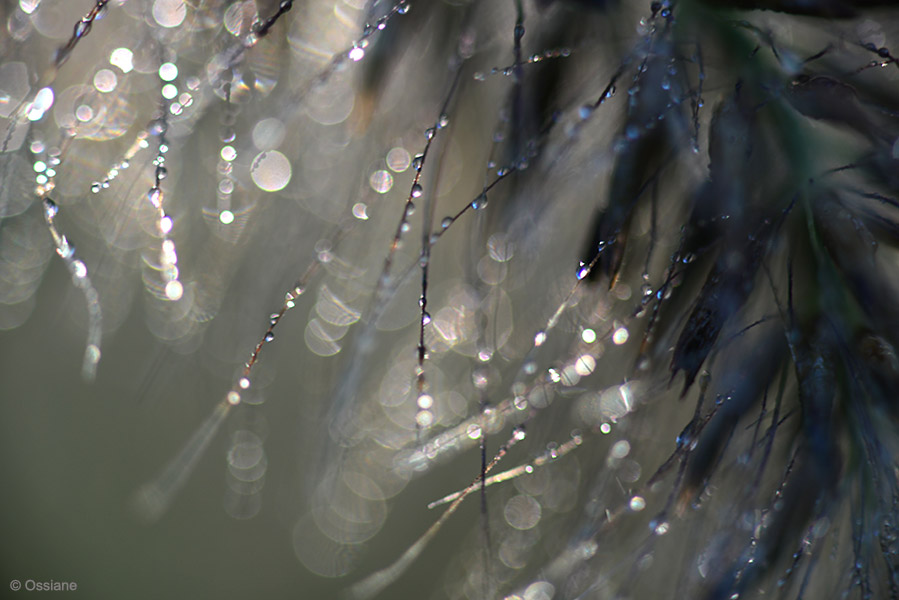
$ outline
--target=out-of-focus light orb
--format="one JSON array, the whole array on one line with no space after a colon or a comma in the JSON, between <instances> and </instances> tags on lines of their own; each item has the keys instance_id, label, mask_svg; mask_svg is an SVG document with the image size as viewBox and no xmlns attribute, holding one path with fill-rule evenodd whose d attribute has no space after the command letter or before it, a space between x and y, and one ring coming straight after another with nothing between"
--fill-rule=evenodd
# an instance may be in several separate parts
<instances>
[{"instance_id":1,"label":"out-of-focus light orb","mask_svg":"<svg viewBox=\"0 0 899 600\"><path fill-rule=\"evenodd\" d=\"M128 73L133 70L133 52L127 48L121 47L112 51L109 61L111 65L118 67L123 73Z\"/></svg>"},{"instance_id":2,"label":"out-of-focus light orb","mask_svg":"<svg viewBox=\"0 0 899 600\"><path fill-rule=\"evenodd\" d=\"M280 120L276 118L267 118L259 121L254 127L252 133L252 139L255 146L261 151L275 149L284 141L286 130L284 123Z\"/></svg>"},{"instance_id":3,"label":"out-of-focus light orb","mask_svg":"<svg viewBox=\"0 0 899 600\"><path fill-rule=\"evenodd\" d=\"M229 162L233 161L237 155L237 151L232 145L226 145L221 148L220 155L224 161Z\"/></svg>"},{"instance_id":4,"label":"out-of-focus light orb","mask_svg":"<svg viewBox=\"0 0 899 600\"><path fill-rule=\"evenodd\" d=\"M290 181L292 174L291 164L285 155L275 150L261 152L253 159L250 169L251 178L257 187L264 191L276 192L285 188Z\"/></svg>"},{"instance_id":5,"label":"out-of-focus light orb","mask_svg":"<svg viewBox=\"0 0 899 600\"><path fill-rule=\"evenodd\" d=\"M93 110L89 105L82 104L76 108L75 113L76 118L82 122L88 122L93 118L94 114Z\"/></svg>"},{"instance_id":6,"label":"out-of-focus light orb","mask_svg":"<svg viewBox=\"0 0 899 600\"><path fill-rule=\"evenodd\" d=\"M612 339L614 344L619 345L626 343L629 337L629 333L627 329L623 327L619 327L613 334Z\"/></svg>"},{"instance_id":7,"label":"out-of-focus light orb","mask_svg":"<svg viewBox=\"0 0 899 600\"><path fill-rule=\"evenodd\" d=\"M357 46L357 47L352 48L348 54L349 59L355 62L357 62L364 58L365 52L362 48Z\"/></svg>"},{"instance_id":8,"label":"out-of-focus light orb","mask_svg":"<svg viewBox=\"0 0 899 600\"><path fill-rule=\"evenodd\" d=\"M161 27L172 28L180 26L183 22L186 16L186 5L184 0L155 0L152 11L154 19Z\"/></svg>"},{"instance_id":9,"label":"out-of-focus light orb","mask_svg":"<svg viewBox=\"0 0 899 600\"><path fill-rule=\"evenodd\" d=\"M229 210L222 210L219 215L219 219L221 223L227 225L233 223L235 217L233 213Z\"/></svg>"},{"instance_id":10,"label":"out-of-focus light orb","mask_svg":"<svg viewBox=\"0 0 899 600\"><path fill-rule=\"evenodd\" d=\"M377 170L370 175L369 183L373 190L381 194L385 194L392 188L394 180L392 175L387 170Z\"/></svg>"},{"instance_id":11,"label":"out-of-focus light orb","mask_svg":"<svg viewBox=\"0 0 899 600\"><path fill-rule=\"evenodd\" d=\"M165 289L165 294L168 299L174 301L179 300L183 295L183 285L177 280L172 280L166 284Z\"/></svg>"},{"instance_id":12,"label":"out-of-focus light orb","mask_svg":"<svg viewBox=\"0 0 899 600\"><path fill-rule=\"evenodd\" d=\"M54 93L51 87L44 87L36 95L34 100L28 108L26 112L28 120L37 121L41 119L47 111L52 107L54 100Z\"/></svg>"},{"instance_id":13,"label":"out-of-focus light orb","mask_svg":"<svg viewBox=\"0 0 899 600\"><path fill-rule=\"evenodd\" d=\"M178 90L176 86L172 84L167 84L162 87L161 93L163 97L168 100L174 99L178 94Z\"/></svg>"},{"instance_id":14,"label":"out-of-focus light orb","mask_svg":"<svg viewBox=\"0 0 899 600\"><path fill-rule=\"evenodd\" d=\"M19 0L19 7L24 13L29 15L33 13L38 7L41 1L42 0Z\"/></svg>"},{"instance_id":15,"label":"out-of-focus light orb","mask_svg":"<svg viewBox=\"0 0 899 600\"><path fill-rule=\"evenodd\" d=\"M411 157L408 151L401 147L395 147L389 151L386 158L386 162L389 169L397 173L401 173L407 170L411 163Z\"/></svg>"},{"instance_id":16,"label":"out-of-focus light orb","mask_svg":"<svg viewBox=\"0 0 899 600\"><path fill-rule=\"evenodd\" d=\"M581 337L584 343L591 344L596 341L596 334L594 330L589 328L582 330Z\"/></svg>"},{"instance_id":17,"label":"out-of-focus light orb","mask_svg":"<svg viewBox=\"0 0 899 600\"><path fill-rule=\"evenodd\" d=\"M360 220L368 220L369 216L367 212L367 206L363 203L357 203L353 205L352 212L354 217Z\"/></svg>"},{"instance_id":18,"label":"out-of-focus light orb","mask_svg":"<svg viewBox=\"0 0 899 600\"><path fill-rule=\"evenodd\" d=\"M223 17L223 24L226 30L233 35L238 37L242 35L253 18L254 3L242 2L238 1L230 5Z\"/></svg>"},{"instance_id":19,"label":"out-of-focus light orb","mask_svg":"<svg viewBox=\"0 0 899 600\"><path fill-rule=\"evenodd\" d=\"M170 62L166 62L161 65L158 70L159 77L164 81L169 82L173 81L177 78L178 74L178 69L175 64Z\"/></svg>"},{"instance_id":20,"label":"out-of-focus light orb","mask_svg":"<svg viewBox=\"0 0 899 600\"><path fill-rule=\"evenodd\" d=\"M112 70L103 68L97 71L93 79L93 85L100 93L109 93L115 90L117 83L117 76Z\"/></svg>"},{"instance_id":21,"label":"out-of-focus light orb","mask_svg":"<svg viewBox=\"0 0 899 600\"><path fill-rule=\"evenodd\" d=\"M594 357L588 354L584 354L578 358L575 364L575 370L577 374L583 377L590 375L595 370L596 364Z\"/></svg>"},{"instance_id":22,"label":"out-of-focus light orb","mask_svg":"<svg viewBox=\"0 0 899 600\"><path fill-rule=\"evenodd\" d=\"M540 520L542 512L541 505L531 496L520 494L509 499L504 508L504 516L507 523L512 527L519 530L529 530L536 526Z\"/></svg>"}]
</instances>

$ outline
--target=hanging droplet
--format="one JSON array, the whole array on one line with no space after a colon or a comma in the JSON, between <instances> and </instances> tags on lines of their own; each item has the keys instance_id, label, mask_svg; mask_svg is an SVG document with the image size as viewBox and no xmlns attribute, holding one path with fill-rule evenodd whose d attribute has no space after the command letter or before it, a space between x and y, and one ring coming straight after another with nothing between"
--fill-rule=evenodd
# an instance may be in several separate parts
<instances>
[{"instance_id":1,"label":"hanging droplet","mask_svg":"<svg viewBox=\"0 0 899 600\"><path fill-rule=\"evenodd\" d=\"M436 133L436 129L433 127L431 127L425 130L425 136L427 140L429 140L433 139Z\"/></svg>"},{"instance_id":2,"label":"hanging droplet","mask_svg":"<svg viewBox=\"0 0 899 600\"><path fill-rule=\"evenodd\" d=\"M160 165L156 167L156 178L159 180L165 179L167 175L167 170L164 166Z\"/></svg>"},{"instance_id":3,"label":"hanging droplet","mask_svg":"<svg viewBox=\"0 0 899 600\"><path fill-rule=\"evenodd\" d=\"M482 193L472 201L471 205L474 210L480 210L486 208L488 203L488 199L486 193Z\"/></svg>"},{"instance_id":4,"label":"hanging droplet","mask_svg":"<svg viewBox=\"0 0 899 600\"><path fill-rule=\"evenodd\" d=\"M424 326L425 325L429 324L431 321L431 317L429 313L427 312L423 312L422 315L421 322Z\"/></svg>"},{"instance_id":5,"label":"hanging droplet","mask_svg":"<svg viewBox=\"0 0 899 600\"><path fill-rule=\"evenodd\" d=\"M397 7L397 14L404 15L408 13L410 9L410 5L408 1L404 0Z\"/></svg>"},{"instance_id":6,"label":"hanging droplet","mask_svg":"<svg viewBox=\"0 0 899 600\"><path fill-rule=\"evenodd\" d=\"M94 182L91 186L91 192L95 194L100 192L102 188L102 186L100 182Z\"/></svg>"},{"instance_id":7,"label":"hanging droplet","mask_svg":"<svg viewBox=\"0 0 899 600\"><path fill-rule=\"evenodd\" d=\"M453 218L448 216L442 219L441 224L442 229L446 229L450 227L451 226L453 222Z\"/></svg>"},{"instance_id":8,"label":"hanging droplet","mask_svg":"<svg viewBox=\"0 0 899 600\"><path fill-rule=\"evenodd\" d=\"M412 160L411 165L414 170L419 171L421 170L423 163L423 158L424 160L423 154L417 154Z\"/></svg>"},{"instance_id":9,"label":"hanging droplet","mask_svg":"<svg viewBox=\"0 0 899 600\"><path fill-rule=\"evenodd\" d=\"M71 269L73 277L77 279L84 279L87 275L87 267L81 260L76 260L71 263Z\"/></svg>"},{"instance_id":10,"label":"hanging droplet","mask_svg":"<svg viewBox=\"0 0 899 600\"><path fill-rule=\"evenodd\" d=\"M270 342L274 340L274 336L273 332L268 331L265 335L264 338L265 342Z\"/></svg>"},{"instance_id":11,"label":"hanging droplet","mask_svg":"<svg viewBox=\"0 0 899 600\"><path fill-rule=\"evenodd\" d=\"M154 186L149 190L147 195L148 199L154 206L158 208L161 204L162 198L162 192L159 188Z\"/></svg>"},{"instance_id":12,"label":"hanging droplet","mask_svg":"<svg viewBox=\"0 0 899 600\"><path fill-rule=\"evenodd\" d=\"M148 130L150 134L156 136L161 135L166 133L167 129L167 122L163 119L156 119L149 125Z\"/></svg>"},{"instance_id":13,"label":"hanging droplet","mask_svg":"<svg viewBox=\"0 0 899 600\"><path fill-rule=\"evenodd\" d=\"M414 198L418 198L422 196L423 192L423 187L418 183L414 183L411 189L411 196ZM414 204L412 209L414 211Z\"/></svg>"},{"instance_id":14,"label":"hanging droplet","mask_svg":"<svg viewBox=\"0 0 899 600\"><path fill-rule=\"evenodd\" d=\"M579 268L576 273L576 278L581 281L589 272L589 267L580 261Z\"/></svg>"},{"instance_id":15,"label":"hanging droplet","mask_svg":"<svg viewBox=\"0 0 899 600\"><path fill-rule=\"evenodd\" d=\"M90 30L92 25L89 20L81 20L75 25L74 30L74 35L77 39L83 37L88 34Z\"/></svg>"},{"instance_id":16,"label":"hanging droplet","mask_svg":"<svg viewBox=\"0 0 899 600\"><path fill-rule=\"evenodd\" d=\"M58 212L58 206L53 200L49 198L44 198L44 209L45 215L48 220L52 220L56 216Z\"/></svg>"},{"instance_id":17,"label":"hanging droplet","mask_svg":"<svg viewBox=\"0 0 899 600\"><path fill-rule=\"evenodd\" d=\"M437 125L438 129L442 129L448 126L449 122L449 118L447 114L443 113L444 114L441 114L438 120Z\"/></svg>"}]
</instances>

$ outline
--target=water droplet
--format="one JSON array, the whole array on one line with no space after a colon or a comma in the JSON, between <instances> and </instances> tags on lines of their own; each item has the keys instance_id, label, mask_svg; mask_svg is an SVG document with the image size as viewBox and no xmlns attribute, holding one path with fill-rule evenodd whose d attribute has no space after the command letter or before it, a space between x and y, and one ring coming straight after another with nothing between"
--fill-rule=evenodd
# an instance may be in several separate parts
<instances>
[{"instance_id":1,"label":"water droplet","mask_svg":"<svg viewBox=\"0 0 899 600\"><path fill-rule=\"evenodd\" d=\"M349 59L355 62L357 62L363 59L365 55L365 52L363 48L356 46L349 51L348 56Z\"/></svg>"},{"instance_id":2,"label":"water droplet","mask_svg":"<svg viewBox=\"0 0 899 600\"><path fill-rule=\"evenodd\" d=\"M588 119L593 112L594 109L592 105L582 105L579 110L579 117L583 120Z\"/></svg>"},{"instance_id":3,"label":"water droplet","mask_svg":"<svg viewBox=\"0 0 899 600\"><path fill-rule=\"evenodd\" d=\"M74 255L75 251L75 246L66 239L63 235L61 241L57 249L57 253L64 259L69 259Z\"/></svg>"},{"instance_id":4,"label":"water droplet","mask_svg":"<svg viewBox=\"0 0 899 600\"><path fill-rule=\"evenodd\" d=\"M428 325L431 321L431 317L429 313L425 311L422 315L421 322L424 325Z\"/></svg>"},{"instance_id":5,"label":"water droplet","mask_svg":"<svg viewBox=\"0 0 899 600\"><path fill-rule=\"evenodd\" d=\"M488 204L488 199L486 193L482 193L472 201L471 205L474 210L480 210L485 208Z\"/></svg>"},{"instance_id":6,"label":"water droplet","mask_svg":"<svg viewBox=\"0 0 899 600\"><path fill-rule=\"evenodd\" d=\"M91 189L92 193L96 193L95 194L100 192L102 188L102 186L100 182L95 182L91 185Z\"/></svg>"},{"instance_id":7,"label":"water droplet","mask_svg":"<svg viewBox=\"0 0 899 600\"><path fill-rule=\"evenodd\" d=\"M58 206L53 200L49 198L44 198L44 209L45 215L48 220L52 220L58 213Z\"/></svg>"},{"instance_id":8,"label":"water droplet","mask_svg":"<svg viewBox=\"0 0 899 600\"><path fill-rule=\"evenodd\" d=\"M451 226L453 222L453 218L448 216L442 219L441 224L442 229L446 229L450 227Z\"/></svg>"},{"instance_id":9,"label":"water droplet","mask_svg":"<svg viewBox=\"0 0 899 600\"><path fill-rule=\"evenodd\" d=\"M541 330L535 334L534 342L534 346L537 347L541 346L546 340L547 336L546 332Z\"/></svg>"},{"instance_id":10,"label":"water droplet","mask_svg":"<svg viewBox=\"0 0 899 600\"><path fill-rule=\"evenodd\" d=\"M78 279L84 279L87 275L87 267L81 260L76 260L71 263L71 268L73 276Z\"/></svg>"},{"instance_id":11,"label":"water droplet","mask_svg":"<svg viewBox=\"0 0 899 600\"><path fill-rule=\"evenodd\" d=\"M162 199L163 195L161 190L157 187L152 187L149 191L147 195L148 199L154 206L158 208L161 204Z\"/></svg>"},{"instance_id":12,"label":"water droplet","mask_svg":"<svg viewBox=\"0 0 899 600\"><path fill-rule=\"evenodd\" d=\"M410 5L409 2L404 0L404 1L400 3L397 7L397 14L404 15L408 13L410 9Z\"/></svg>"},{"instance_id":13,"label":"water droplet","mask_svg":"<svg viewBox=\"0 0 899 600\"><path fill-rule=\"evenodd\" d=\"M90 20L85 20L83 19L77 23L74 28L74 37L80 38L88 34L90 31L92 25Z\"/></svg>"},{"instance_id":14,"label":"water droplet","mask_svg":"<svg viewBox=\"0 0 899 600\"><path fill-rule=\"evenodd\" d=\"M418 183L414 183L411 189L411 196L414 198L418 198L422 196L423 192L423 187ZM413 209L414 211L414 204ZM407 210L408 212L408 207Z\"/></svg>"},{"instance_id":15,"label":"water droplet","mask_svg":"<svg viewBox=\"0 0 899 600\"><path fill-rule=\"evenodd\" d=\"M589 266L585 265L582 261L579 264L579 268L576 273L576 279L581 280L588 274L589 270Z\"/></svg>"},{"instance_id":16,"label":"water droplet","mask_svg":"<svg viewBox=\"0 0 899 600\"><path fill-rule=\"evenodd\" d=\"M267 332L264 337L265 342L269 342L273 341L275 335L271 332Z\"/></svg>"},{"instance_id":17,"label":"water droplet","mask_svg":"<svg viewBox=\"0 0 899 600\"><path fill-rule=\"evenodd\" d=\"M449 122L449 118L447 114L443 112L440 116L437 123L437 128L442 129L448 126Z\"/></svg>"},{"instance_id":18,"label":"water droplet","mask_svg":"<svg viewBox=\"0 0 899 600\"><path fill-rule=\"evenodd\" d=\"M161 180L165 179L167 175L167 170L165 166L159 165L156 169L156 178L157 180Z\"/></svg>"},{"instance_id":19,"label":"water droplet","mask_svg":"<svg viewBox=\"0 0 899 600\"><path fill-rule=\"evenodd\" d=\"M417 154L412 160L411 165L414 170L420 171L422 167L424 158L422 154Z\"/></svg>"},{"instance_id":20,"label":"water droplet","mask_svg":"<svg viewBox=\"0 0 899 600\"><path fill-rule=\"evenodd\" d=\"M436 133L436 129L433 127L431 127L425 130L425 136L427 140L429 140L433 139Z\"/></svg>"},{"instance_id":21,"label":"water droplet","mask_svg":"<svg viewBox=\"0 0 899 600\"><path fill-rule=\"evenodd\" d=\"M150 134L156 136L161 135L166 133L167 129L167 122L163 119L156 119L149 125L148 130Z\"/></svg>"}]
</instances>

